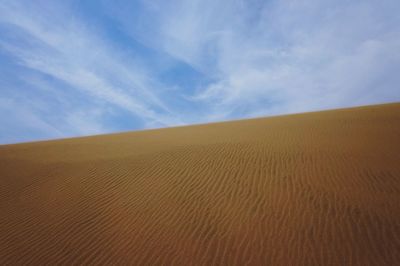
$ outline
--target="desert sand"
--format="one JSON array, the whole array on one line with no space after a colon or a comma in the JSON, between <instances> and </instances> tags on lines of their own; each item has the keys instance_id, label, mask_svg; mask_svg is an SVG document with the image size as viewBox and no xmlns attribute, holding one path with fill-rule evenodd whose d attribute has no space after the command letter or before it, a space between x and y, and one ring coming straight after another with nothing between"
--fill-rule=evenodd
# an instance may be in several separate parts
<instances>
[{"instance_id":1,"label":"desert sand","mask_svg":"<svg viewBox=\"0 0 400 266\"><path fill-rule=\"evenodd\" d=\"M0 265L41 264L102 264L165 265L400 265L400 103L283 116L96 136L0 146Z\"/></svg>"}]
</instances>

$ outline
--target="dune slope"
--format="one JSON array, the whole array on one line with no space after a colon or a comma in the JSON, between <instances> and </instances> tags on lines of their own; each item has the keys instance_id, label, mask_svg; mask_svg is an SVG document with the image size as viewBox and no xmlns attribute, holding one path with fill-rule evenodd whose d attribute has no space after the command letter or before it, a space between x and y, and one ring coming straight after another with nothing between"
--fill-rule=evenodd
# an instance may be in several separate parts
<instances>
[{"instance_id":1,"label":"dune slope","mask_svg":"<svg viewBox=\"0 0 400 266\"><path fill-rule=\"evenodd\" d=\"M211 265L400 265L400 104L382 105L201 125L22 144L0 146L0 264L63 264Z\"/></svg>"}]
</instances>

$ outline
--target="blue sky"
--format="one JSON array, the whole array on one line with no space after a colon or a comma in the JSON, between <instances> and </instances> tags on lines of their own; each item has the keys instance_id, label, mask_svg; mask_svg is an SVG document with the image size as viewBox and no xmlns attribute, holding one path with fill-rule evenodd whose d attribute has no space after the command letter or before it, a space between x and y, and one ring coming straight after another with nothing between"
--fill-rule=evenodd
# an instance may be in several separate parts
<instances>
[{"instance_id":1,"label":"blue sky","mask_svg":"<svg viewBox=\"0 0 400 266\"><path fill-rule=\"evenodd\" d=\"M354 1L332 0L267 1L249 0L136 1L118 0L110 1L0 0L0 144L182 125L371 104L400 101L400 2L396 0L375 0Z\"/></svg>"}]
</instances>

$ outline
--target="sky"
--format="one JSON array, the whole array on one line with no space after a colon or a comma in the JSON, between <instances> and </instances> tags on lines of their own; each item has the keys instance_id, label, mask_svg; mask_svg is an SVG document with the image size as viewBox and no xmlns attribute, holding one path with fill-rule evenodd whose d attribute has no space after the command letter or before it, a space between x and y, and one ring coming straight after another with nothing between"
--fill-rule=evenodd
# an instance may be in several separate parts
<instances>
[{"instance_id":1,"label":"sky","mask_svg":"<svg viewBox=\"0 0 400 266\"><path fill-rule=\"evenodd\" d=\"M396 0L217 0L146 0L63 0L0 0L0 144L60 138L203 123L400 101L400 1Z\"/></svg>"}]
</instances>

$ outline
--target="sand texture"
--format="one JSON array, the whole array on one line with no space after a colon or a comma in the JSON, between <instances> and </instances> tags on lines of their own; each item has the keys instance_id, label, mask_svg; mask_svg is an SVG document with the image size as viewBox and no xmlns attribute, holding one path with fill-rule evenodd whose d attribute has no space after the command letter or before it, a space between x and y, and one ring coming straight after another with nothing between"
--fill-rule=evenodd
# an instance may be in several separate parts
<instances>
[{"instance_id":1,"label":"sand texture","mask_svg":"<svg viewBox=\"0 0 400 266\"><path fill-rule=\"evenodd\" d=\"M220 123L21 144L0 146L0 265L110 264L155 265L400 265L400 104L381 105Z\"/></svg>"}]
</instances>

